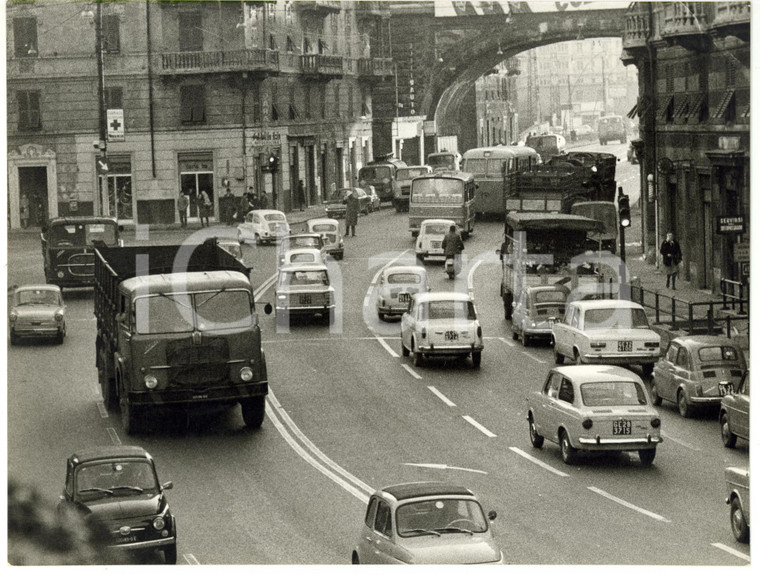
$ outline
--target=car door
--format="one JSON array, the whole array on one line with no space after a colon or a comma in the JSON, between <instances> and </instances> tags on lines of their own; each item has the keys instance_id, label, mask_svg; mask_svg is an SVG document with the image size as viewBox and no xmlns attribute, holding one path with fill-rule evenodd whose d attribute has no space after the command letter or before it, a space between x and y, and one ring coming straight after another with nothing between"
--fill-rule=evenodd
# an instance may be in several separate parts
<instances>
[{"instance_id":1,"label":"car door","mask_svg":"<svg viewBox=\"0 0 760 574\"><path fill-rule=\"evenodd\" d=\"M377 508L373 525L370 535L372 550L372 556L368 561L369 563L380 564L385 564L392 563L393 553L393 546L392 512L389 504L383 500L378 499Z\"/></svg>"},{"instance_id":2,"label":"car door","mask_svg":"<svg viewBox=\"0 0 760 574\"><path fill-rule=\"evenodd\" d=\"M690 380L692 370L691 366L692 362L688 352L687 348L683 346L679 346L672 373L672 377L670 386L673 398L677 397L678 388L682 385L689 382Z\"/></svg>"},{"instance_id":3,"label":"car door","mask_svg":"<svg viewBox=\"0 0 760 574\"><path fill-rule=\"evenodd\" d=\"M553 331L557 350L561 355L571 356L570 350L572 347L570 341L571 336L570 325L571 323L577 315L577 307L574 305L569 305L566 310L565 315L561 321L556 323L553 327Z\"/></svg>"},{"instance_id":4,"label":"car door","mask_svg":"<svg viewBox=\"0 0 760 574\"><path fill-rule=\"evenodd\" d=\"M676 360L681 346L677 343L671 342L667 349L664 357L656 364L655 379L657 394L661 397L670 401L675 401L674 375L676 368Z\"/></svg>"},{"instance_id":5,"label":"car door","mask_svg":"<svg viewBox=\"0 0 760 574\"><path fill-rule=\"evenodd\" d=\"M416 304L414 299L411 299L408 310L402 315L401 322L401 329L402 343L406 348L411 350L411 334L414 328L414 319L416 312Z\"/></svg>"},{"instance_id":6,"label":"car door","mask_svg":"<svg viewBox=\"0 0 760 574\"><path fill-rule=\"evenodd\" d=\"M361 535L357 547L357 552L360 564L365 563L372 563L375 559L375 547L373 541L373 531L378 503L378 498L373 496L368 503Z\"/></svg>"},{"instance_id":7,"label":"car door","mask_svg":"<svg viewBox=\"0 0 760 574\"><path fill-rule=\"evenodd\" d=\"M551 371L548 376L541 394L541 400L535 416L534 420L538 434L545 436L556 442L557 440L557 429L558 413L556 407L556 403L559 387L562 377L558 372Z\"/></svg>"},{"instance_id":8,"label":"car door","mask_svg":"<svg viewBox=\"0 0 760 574\"><path fill-rule=\"evenodd\" d=\"M749 371L746 371L741 382L737 390L733 396L733 400L730 407L732 411L729 414L731 429L733 433L746 439L749 437L750 409L750 382Z\"/></svg>"}]
</instances>

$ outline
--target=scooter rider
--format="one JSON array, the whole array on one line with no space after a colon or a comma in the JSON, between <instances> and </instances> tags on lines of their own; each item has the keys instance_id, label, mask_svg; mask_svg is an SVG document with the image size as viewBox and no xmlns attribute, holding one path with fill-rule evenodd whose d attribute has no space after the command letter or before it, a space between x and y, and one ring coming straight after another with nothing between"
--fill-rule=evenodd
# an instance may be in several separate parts
<instances>
[{"instance_id":1,"label":"scooter rider","mask_svg":"<svg viewBox=\"0 0 760 574\"><path fill-rule=\"evenodd\" d=\"M443 238L442 245L446 261L453 258L454 266L454 274L458 273L461 267L461 253L464 249L464 245L456 225L451 225L448 232Z\"/></svg>"}]
</instances>

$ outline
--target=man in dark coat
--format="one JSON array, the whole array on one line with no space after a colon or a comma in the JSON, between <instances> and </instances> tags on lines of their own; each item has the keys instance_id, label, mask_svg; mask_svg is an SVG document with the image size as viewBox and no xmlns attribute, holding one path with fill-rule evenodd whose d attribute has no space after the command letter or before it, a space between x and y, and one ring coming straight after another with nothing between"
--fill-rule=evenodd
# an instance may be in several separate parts
<instances>
[{"instance_id":1,"label":"man in dark coat","mask_svg":"<svg viewBox=\"0 0 760 574\"><path fill-rule=\"evenodd\" d=\"M679 243L674 240L673 232L668 232L665 241L661 244L660 252L663 258L663 264L666 275L666 287L671 287L672 280L672 289L676 290L676 280L679 269L679 265L682 260L682 253Z\"/></svg>"},{"instance_id":2,"label":"man in dark coat","mask_svg":"<svg viewBox=\"0 0 760 574\"><path fill-rule=\"evenodd\" d=\"M351 236L355 236L356 229L359 213L359 199L357 194L352 190L347 196L345 200L346 206L346 231L345 235L348 236L350 229L351 233Z\"/></svg>"}]
</instances>

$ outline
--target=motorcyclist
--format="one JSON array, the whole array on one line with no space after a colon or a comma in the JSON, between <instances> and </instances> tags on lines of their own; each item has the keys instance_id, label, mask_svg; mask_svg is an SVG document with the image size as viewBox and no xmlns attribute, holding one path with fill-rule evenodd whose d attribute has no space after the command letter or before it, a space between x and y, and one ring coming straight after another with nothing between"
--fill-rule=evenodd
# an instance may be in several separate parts
<instances>
[{"instance_id":1,"label":"motorcyclist","mask_svg":"<svg viewBox=\"0 0 760 574\"><path fill-rule=\"evenodd\" d=\"M442 242L442 247L444 254L446 260L450 259L454 259L454 265L455 273L458 273L461 265L461 253L464 249L464 245L456 225L451 225Z\"/></svg>"}]
</instances>

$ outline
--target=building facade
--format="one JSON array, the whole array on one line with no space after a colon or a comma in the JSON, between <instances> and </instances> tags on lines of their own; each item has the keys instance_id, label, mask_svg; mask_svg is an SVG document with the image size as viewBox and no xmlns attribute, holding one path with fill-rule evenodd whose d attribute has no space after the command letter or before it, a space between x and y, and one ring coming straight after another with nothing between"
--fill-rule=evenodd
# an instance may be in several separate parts
<instances>
[{"instance_id":1,"label":"building facade","mask_svg":"<svg viewBox=\"0 0 760 574\"><path fill-rule=\"evenodd\" d=\"M237 198L248 192L266 196L269 206L288 211L295 205L298 180L304 181L307 203L319 202L330 189L351 184L362 165L372 159L372 90L377 81L390 76L392 68L388 53L388 8L381 2L284 1L250 2L235 0L212 2L123 2L65 3L47 0L6 4L8 187L10 227L20 227L22 207L28 209L32 224L65 214L106 214L134 224L173 223L179 220L175 202L180 192L193 199L205 189L214 203L213 218L221 217L220 197L228 188ZM279 157L279 172L272 174L262 169L271 154ZM189 217L197 217L197 208L191 200Z\"/></svg>"},{"instance_id":2,"label":"building facade","mask_svg":"<svg viewBox=\"0 0 760 574\"><path fill-rule=\"evenodd\" d=\"M635 65L639 73L639 100L630 115L639 115L641 139L636 145L641 165L641 189L646 191L642 204L646 253L653 261L666 232L672 231L683 249L685 278L700 287L718 291L722 279L746 282L749 274L750 164L750 2L660 2L632 4L627 13L622 58L626 64Z\"/></svg>"},{"instance_id":3,"label":"building facade","mask_svg":"<svg viewBox=\"0 0 760 574\"><path fill-rule=\"evenodd\" d=\"M468 147L484 147L500 145L507 145L517 140L519 136L517 106L517 98L516 79L520 72L519 58L509 58L494 68L492 72L480 78L475 84L475 106L477 117L477 144Z\"/></svg>"}]
</instances>

